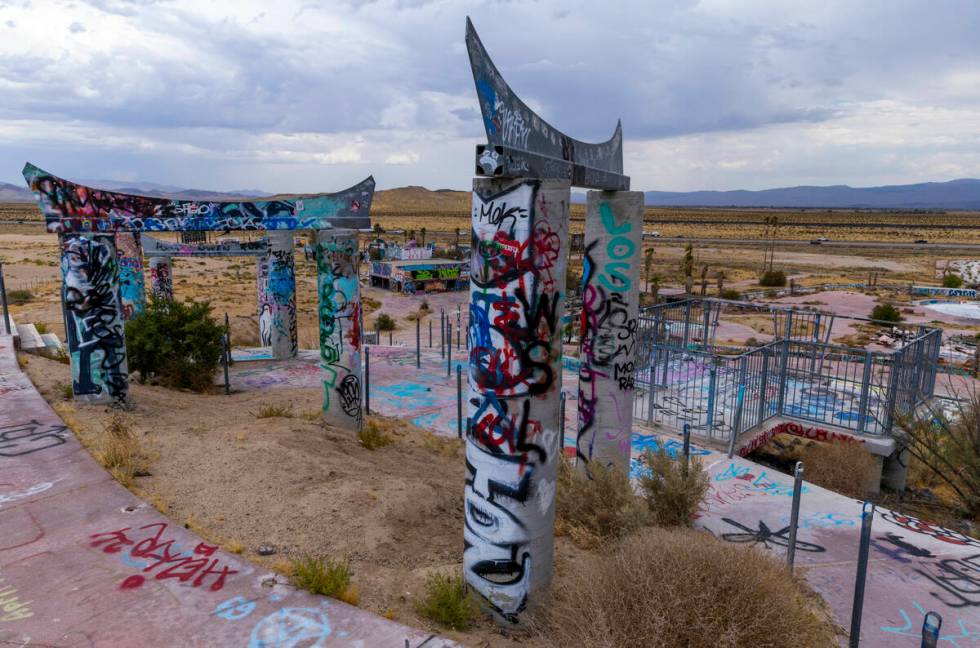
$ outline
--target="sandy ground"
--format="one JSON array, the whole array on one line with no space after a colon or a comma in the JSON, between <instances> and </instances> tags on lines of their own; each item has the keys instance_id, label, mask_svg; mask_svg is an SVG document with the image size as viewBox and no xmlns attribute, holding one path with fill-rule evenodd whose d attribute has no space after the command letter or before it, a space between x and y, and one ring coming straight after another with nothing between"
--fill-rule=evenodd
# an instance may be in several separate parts
<instances>
[{"instance_id":1,"label":"sandy ground","mask_svg":"<svg viewBox=\"0 0 980 648\"><path fill-rule=\"evenodd\" d=\"M138 478L137 492L174 519L224 547L241 542L247 559L275 568L277 562L307 554L350 558L362 608L420 627L429 625L413 612L426 574L435 569L461 569L464 465L461 442L434 436L395 419L376 419L398 440L392 445L369 452L354 437L319 423L320 389L282 390L260 394L202 395L131 383L130 392L136 408L124 415L150 455L150 476ZM29 355L25 369L43 394L86 443L97 439L112 413L107 408L64 401L58 385L70 381L68 365ZM487 623L475 630L455 637L468 645L502 648L520 643L495 633ZM292 407L293 418L256 418L255 412L267 404ZM275 546L277 554L265 559L255 552L264 543Z\"/></svg>"}]
</instances>

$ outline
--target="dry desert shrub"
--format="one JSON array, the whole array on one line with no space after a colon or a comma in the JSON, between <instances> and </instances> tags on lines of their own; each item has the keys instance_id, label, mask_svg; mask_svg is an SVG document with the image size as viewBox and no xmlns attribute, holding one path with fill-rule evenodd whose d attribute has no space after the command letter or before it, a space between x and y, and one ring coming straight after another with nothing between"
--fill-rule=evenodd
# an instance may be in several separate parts
<instances>
[{"instance_id":1,"label":"dry desert shrub","mask_svg":"<svg viewBox=\"0 0 980 648\"><path fill-rule=\"evenodd\" d=\"M423 599L417 602L416 609L421 616L431 620L446 628L459 631L464 631L470 628L477 618L478 608L473 596L468 592L461 574L446 574L435 572L428 576L425 583L425 594Z\"/></svg>"},{"instance_id":2,"label":"dry desert shrub","mask_svg":"<svg viewBox=\"0 0 980 648\"><path fill-rule=\"evenodd\" d=\"M659 526L690 526L693 518L706 494L709 487L709 479L700 460L693 458L685 472L683 465L683 457L671 458L661 444L655 452L647 450L642 457L642 462L646 470L640 475L639 484L646 500L653 523Z\"/></svg>"},{"instance_id":3,"label":"dry desert shrub","mask_svg":"<svg viewBox=\"0 0 980 648\"><path fill-rule=\"evenodd\" d=\"M334 560L311 556L303 556L291 563L292 578L295 585L312 593L332 597L356 606L360 599L356 587L351 583L352 571L347 559Z\"/></svg>"},{"instance_id":4,"label":"dry desert shrub","mask_svg":"<svg viewBox=\"0 0 980 648\"><path fill-rule=\"evenodd\" d=\"M374 450L394 443L394 439L383 431L374 421L368 421L357 433L357 437L361 446L368 450Z\"/></svg>"},{"instance_id":5,"label":"dry desert shrub","mask_svg":"<svg viewBox=\"0 0 980 648\"><path fill-rule=\"evenodd\" d=\"M553 603L536 619L541 644L553 648L647 648L660 645L675 648L710 646L728 648L786 648L834 646L835 627L815 609L818 599L786 573L785 566L761 551L724 543L703 532L686 529L651 529L625 539L611 555L588 554L573 569L561 571L555 582Z\"/></svg>"},{"instance_id":6,"label":"dry desert shrub","mask_svg":"<svg viewBox=\"0 0 980 648\"><path fill-rule=\"evenodd\" d=\"M106 424L103 433L98 441L97 446L96 458L120 483L128 488L133 487L135 476L143 476L147 474L146 458L140 447L139 441L128 423L121 414L115 413Z\"/></svg>"},{"instance_id":7,"label":"dry desert shrub","mask_svg":"<svg viewBox=\"0 0 980 648\"><path fill-rule=\"evenodd\" d=\"M862 500L867 495L875 470L876 458L859 443L821 442L814 442L802 450L802 460L804 464L804 475L806 480L833 491Z\"/></svg>"},{"instance_id":8,"label":"dry desert shrub","mask_svg":"<svg viewBox=\"0 0 980 648\"><path fill-rule=\"evenodd\" d=\"M255 418L293 418L292 406L269 405L263 406L254 414Z\"/></svg>"},{"instance_id":9,"label":"dry desert shrub","mask_svg":"<svg viewBox=\"0 0 980 648\"><path fill-rule=\"evenodd\" d=\"M566 534L578 545L584 548L593 548L599 546L603 540L622 537L642 526L647 520L646 509L641 499L635 495L627 476L614 468L603 466L596 462L589 466L591 479L578 472L564 457L559 463L556 493L556 510L559 532Z\"/></svg>"}]
</instances>

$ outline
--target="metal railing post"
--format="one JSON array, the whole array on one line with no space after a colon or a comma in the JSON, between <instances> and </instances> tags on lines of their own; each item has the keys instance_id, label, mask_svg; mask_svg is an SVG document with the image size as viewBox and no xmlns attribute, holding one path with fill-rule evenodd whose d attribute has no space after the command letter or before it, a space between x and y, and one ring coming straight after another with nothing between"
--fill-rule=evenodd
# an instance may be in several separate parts
<instances>
[{"instance_id":1,"label":"metal railing post","mask_svg":"<svg viewBox=\"0 0 980 648\"><path fill-rule=\"evenodd\" d=\"M691 435L689 423L685 422L683 428L683 460L682 473L684 477L687 477L690 459L690 439Z\"/></svg>"},{"instance_id":2,"label":"metal railing post","mask_svg":"<svg viewBox=\"0 0 980 648\"><path fill-rule=\"evenodd\" d=\"M364 385L365 416L370 414L370 347L366 346L365 347Z\"/></svg>"},{"instance_id":3,"label":"metal railing post","mask_svg":"<svg viewBox=\"0 0 980 648\"><path fill-rule=\"evenodd\" d=\"M762 372L761 370L760 386L759 423L764 422L767 418L766 414L767 406L768 380L770 353L767 346L763 351Z\"/></svg>"},{"instance_id":4,"label":"metal railing post","mask_svg":"<svg viewBox=\"0 0 980 648\"><path fill-rule=\"evenodd\" d=\"M933 611L929 611L925 616L923 621L921 641L921 648L936 648L939 638L939 636L943 621L941 615Z\"/></svg>"},{"instance_id":5,"label":"metal railing post","mask_svg":"<svg viewBox=\"0 0 980 648\"><path fill-rule=\"evenodd\" d=\"M873 503L865 501L862 508L862 522L858 560L850 630L849 644L850 648L858 648L860 641L860 633L869 554L871 531L875 508Z\"/></svg>"},{"instance_id":6,"label":"metal railing post","mask_svg":"<svg viewBox=\"0 0 980 648\"><path fill-rule=\"evenodd\" d=\"M702 336L702 347L705 351L710 353L709 342L709 334L711 315L711 302L702 299L703 320L702 327L703 325Z\"/></svg>"},{"instance_id":7,"label":"metal railing post","mask_svg":"<svg viewBox=\"0 0 980 648\"><path fill-rule=\"evenodd\" d=\"M819 332L821 321L821 314L817 313L815 317L812 340L813 348L812 346L811 367L811 374L816 372L817 351L817 347L819 340Z\"/></svg>"},{"instance_id":8,"label":"metal railing post","mask_svg":"<svg viewBox=\"0 0 980 648\"><path fill-rule=\"evenodd\" d=\"M428 322L429 335L428 340L428 347L431 349L433 345L432 321L431 319L430 319Z\"/></svg>"},{"instance_id":9,"label":"metal railing post","mask_svg":"<svg viewBox=\"0 0 980 648\"><path fill-rule=\"evenodd\" d=\"M224 390L226 395L230 395L229 372L229 367L231 352L231 348L230 327L228 314L225 312L225 332L222 338L223 346L223 362Z\"/></svg>"},{"instance_id":10,"label":"metal railing post","mask_svg":"<svg viewBox=\"0 0 980 648\"><path fill-rule=\"evenodd\" d=\"M788 311L787 315L783 345L783 352L780 369L779 382L780 386L778 400L777 413L781 416L784 412L786 386L788 378L788 365L792 327L792 311Z\"/></svg>"},{"instance_id":11,"label":"metal railing post","mask_svg":"<svg viewBox=\"0 0 980 648\"><path fill-rule=\"evenodd\" d=\"M462 396L462 389L461 366L457 366L456 371L457 393L457 430L458 438L462 438L463 431L462 408L463 397Z\"/></svg>"},{"instance_id":12,"label":"metal railing post","mask_svg":"<svg viewBox=\"0 0 980 648\"><path fill-rule=\"evenodd\" d=\"M447 322L447 329L449 343L447 346L447 351L446 355L447 361L447 378L451 376L452 352L452 326L451 322Z\"/></svg>"},{"instance_id":13,"label":"metal railing post","mask_svg":"<svg viewBox=\"0 0 980 648\"><path fill-rule=\"evenodd\" d=\"M867 428L868 405L871 375L873 363L873 354L869 351L865 351L865 357L859 401L858 420L858 428L857 432L863 434Z\"/></svg>"},{"instance_id":14,"label":"metal railing post","mask_svg":"<svg viewBox=\"0 0 980 648\"><path fill-rule=\"evenodd\" d=\"M9 309L3 272L3 263L0 261L0 303L2 303L2 314L4 321L4 326L6 335L11 335L11 331L9 313Z\"/></svg>"},{"instance_id":15,"label":"metal railing post","mask_svg":"<svg viewBox=\"0 0 980 648\"><path fill-rule=\"evenodd\" d=\"M419 368L421 367L420 355L421 351L421 336L420 338L421 331L420 320L416 318L416 367Z\"/></svg>"},{"instance_id":16,"label":"metal railing post","mask_svg":"<svg viewBox=\"0 0 980 648\"><path fill-rule=\"evenodd\" d=\"M795 557L795 547L797 534L804 467L803 462L798 461L795 466L793 496L792 500L790 524L788 540L787 561L787 565L791 574L793 573Z\"/></svg>"},{"instance_id":17,"label":"metal railing post","mask_svg":"<svg viewBox=\"0 0 980 648\"><path fill-rule=\"evenodd\" d=\"M441 310L440 315L440 357L445 357L445 323L445 314L443 310Z\"/></svg>"},{"instance_id":18,"label":"metal railing post","mask_svg":"<svg viewBox=\"0 0 980 648\"><path fill-rule=\"evenodd\" d=\"M885 424L882 433L891 435L899 386L898 382L900 370L900 363L904 361L905 355L904 350L900 350L891 356L891 370L889 378L888 395L885 416Z\"/></svg>"},{"instance_id":19,"label":"metal railing post","mask_svg":"<svg viewBox=\"0 0 980 648\"><path fill-rule=\"evenodd\" d=\"M715 399L717 379L717 370L713 360L709 372L709 386L707 410L707 425L709 438L713 438Z\"/></svg>"},{"instance_id":20,"label":"metal railing post","mask_svg":"<svg viewBox=\"0 0 980 648\"><path fill-rule=\"evenodd\" d=\"M689 341L691 306L690 300L685 301L685 317L683 333L683 340L682 347L686 353Z\"/></svg>"}]
</instances>

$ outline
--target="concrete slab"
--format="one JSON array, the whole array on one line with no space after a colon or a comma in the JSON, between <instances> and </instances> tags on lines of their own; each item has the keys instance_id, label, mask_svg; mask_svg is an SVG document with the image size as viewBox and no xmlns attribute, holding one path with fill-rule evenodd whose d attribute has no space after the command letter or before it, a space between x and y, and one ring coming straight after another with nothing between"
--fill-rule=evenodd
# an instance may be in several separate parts
<instances>
[{"instance_id":1,"label":"concrete slab","mask_svg":"<svg viewBox=\"0 0 980 648\"><path fill-rule=\"evenodd\" d=\"M20 349L27 352L35 352L40 349L44 349L44 342L34 324L30 323L26 324L21 324L17 325L17 329L20 339Z\"/></svg>"},{"instance_id":2,"label":"concrete slab","mask_svg":"<svg viewBox=\"0 0 980 648\"><path fill-rule=\"evenodd\" d=\"M873 523L873 543L864 608L861 647L902 648L919 646L924 612L935 609L945 618L939 646L947 648L980 647L980 540L881 508ZM792 489L791 477L737 456L729 460L727 454L695 442L691 451L705 463L710 479L710 490L695 524L725 541L765 549L783 558L786 552ZM859 539L861 503L805 482L796 555L797 565L811 586L827 600L839 625L849 627ZM403 347L371 347L371 410L407 419L440 435L456 436L455 365L465 362L465 351L454 351L452 377L446 378L446 360L436 352L422 351L422 368L415 368L415 349ZM232 385L241 389L312 388L321 384L315 356L305 360L302 356L295 362L233 367ZM681 451L682 440L662 427L637 425L633 430L631 472L635 477L642 468L638 460L643 451L662 445L674 456ZM574 456L576 372L570 369L563 372L563 388L566 395L565 452ZM872 439L872 448L886 453L888 440ZM802 435L821 434L804 428ZM774 427L787 421L771 421Z\"/></svg>"}]
</instances>

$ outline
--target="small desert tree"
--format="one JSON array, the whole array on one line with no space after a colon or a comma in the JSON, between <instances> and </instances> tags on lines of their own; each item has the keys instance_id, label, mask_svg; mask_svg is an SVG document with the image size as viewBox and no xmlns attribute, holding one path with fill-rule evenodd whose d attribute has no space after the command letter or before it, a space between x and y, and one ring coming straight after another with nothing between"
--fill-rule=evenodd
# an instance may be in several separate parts
<instances>
[{"instance_id":1,"label":"small desert tree","mask_svg":"<svg viewBox=\"0 0 980 648\"><path fill-rule=\"evenodd\" d=\"M885 303L883 304L879 304L874 307L870 315L871 319L881 322L892 323L902 322L903 318L899 310L893 305L889 303Z\"/></svg>"},{"instance_id":2,"label":"small desert tree","mask_svg":"<svg viewBox=\"0 0 980 648\"><path fill-rule=\"evenodd\" d=\"M646 249L644 253L645 257L644 264L644 274L646 281L646 292L650 292L651 278L651 270L655 251L652 247Z\"/></svg>"},{"instance_id":3,"label":"small desert tree","mask_svg":"<svg viewBox=\"0 0 980 648\"><path fill-rule=\"evenodd\" d=\"M693 276L695 262L694 258L693 245L689 242L685 247L684 255L681 262L681 267L684 277L689 278Z\"/></svg>"},{"instance_id":4,"label":"small desert tree","mask_svg":"<svg viewBox=\"0 0 980 648\"><path fill-rule=\"evenodd\" d=\"M939 480L948 486L955 494L958 507L962 513L974 519L980 519L980 394L974 388L964 401L954 401L955 405L953 412L941 411L931 403L918 415L895 416L897 436L905 443L909 453Z\"/></svg>"},{"instance_id":5,"label":"small desert tree","mask_svg":"<svg viewBox=\"0 0 980 648\"><path fill-rule=\"evenodd\" d=\"M215 373L223 352L222 339L225 331L212 316L209 302L182 302L164 299L152 299L145 310L127 323L125 332L129 369L138 372L140 381L152 378L169 387L205 391L213 385Z\"/></svg>"},{"instance_id":6,"label":"small desert tree","mask_svg":"<svg viewBox=\"0 0 980 648\"><path fill-rule=\"evenodd\" d=\"M659 292L661 285L661 277L655 273L651 279L651 284L650 291L653 297L653 303L656 304L658 300Z\"/></svg>"},{"instance_id":7,"label":"small desert tree","mask_svg":"<svg viewBox=\"0 0 980 648\"><path fill-rule=\"evenodd\" d=\"M956 289L962 287L963 281L958 275L950 273L945 275L942 283L943 287Z\"/></svg>"}]
</instances>

